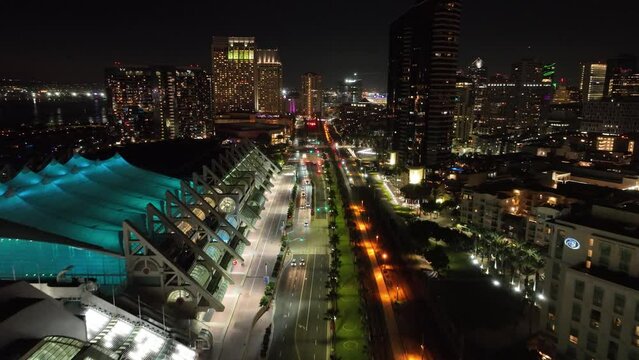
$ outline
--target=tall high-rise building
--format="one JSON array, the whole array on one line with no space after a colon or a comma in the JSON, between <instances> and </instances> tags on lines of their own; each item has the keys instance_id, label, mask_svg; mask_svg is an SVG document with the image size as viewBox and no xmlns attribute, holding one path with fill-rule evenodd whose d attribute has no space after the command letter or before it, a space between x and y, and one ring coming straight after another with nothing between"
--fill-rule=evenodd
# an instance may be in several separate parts
<instances>
[{"instance_id":1,"label":"tall high-rise building","mask_svg":"<svg viewBox=\"0 0 639 360\"><path fill-rule=\"evenodd\" d=\"M212 85L213 107L215 114L220 114L234 112L256 112L256 63L255 54L256 50L254 37L236 37L214 36L211 49L212 57Z\"/></svg>"},{"instance_id":2,"label":"tall high-rise building","mask_svg":"<svg viewBox=\"0 0 639 360\"><path fill-rule=\"evenodd\" d=\"M596 101L600 100L604 97L604 93L607 65L599 63L588 63L582 64L581 68L580 87L582 95L582 99L585 101Z\"/></svg>"},{"instance_id":3,"label":"tall high-rise building","mask_svg":"<svg viewBox=\"0 0 639 360\"><path fill-rule=\"evenodd\" d=\"M322 109L322 89L321 85L322 79L320 75L315 73L310 72L302 75L301 79L302 85L302 99L301 108L302 114L308 118L321 117Z\"/></svg>"},{"instance_id":4,"label":"tall high-rise building","mask_svg":"<svg viewBox=\"0 0 639 360\"><path fill-rule=\"evenodd\" d=\"M476 58L467 69L468 77L471 81L473 85L472 94L473 112L472 127L479 126L481 122L482 111L482 107L484 103L487 90L487 73L484 61L480 58Z\"/></svg>"},{"instance_id":5,"label":"tall high-rise building","mask_svg":"<svg viewBox=\"0 0 639 360\"><path fill-rule=\"evenodd\" d=\"M210 78L204 71L196 67L152 66L116 66L105 69L106 90L110 114L120 130L124 141L139 141L181 138L194 138L205 137L211 130L211 111Z\"/></svg>"},{"instance_id":6,"label":"tall high-rise building","mask_svg":"<svg viewBox=\"0 0 639 360\"><path fill-rule=\"evenodd\" d=\"M454 102L461 15L461 0L424 0L419 2L391 24L389 40L388 108L393 124L393 148L397 151L400 164L412 166L437 167L447 162L451 154Z\"/></svg>"},{"instance_id":7,"label":"tall high-rise building","mask_svg":"<svg viewBox=\"0 0 639 360\"><path fill-rule=\"evenodd\" d=\"M339 83L338 96L338 102L342 104L347 103L356 103L362 100L363 89L362 84L362 79L357 78L357 74L356 72L352 78L346 78Z\"/></svg>"},{"instance_id":8,"label":"tall high-rise building","mask_svg":"<svg viewBox=\"0 0 639 360\"><path fill-rule=\"evenodd\" d=\"M637 73L638 67L637 57L635 55L627 54L622 54L607 60L604 89L604 97L610 97L611 95L612 87L615 81L613 80L624 76L624 75Z\"/></svg>"},{"instance_id":9,"label":"tall high-rise building","mask_svg":"<svg viewBox=\"0 0 639 360\"><path fill-rule=\"evenodd\" d=\"M561 78L556 88L552 101L552 105L571 104L579 103L582 101L580 89L575 86L568 86L564 78Z\"/></svg>"},{"instance_id":10,"label":"tall high-rise building","mask_svg":"<svg viewBox=\"0 0 639 360\"><path fill-rule=\"evenodd\" d=\"M507 128L514 118L514 108L516 101L516 88L514 83L506 76L502 74L496 74L491 77L486 85L481 111L480 121L477 124L475 132L486 135L493 135L507 132Z\"/></svg>"},{"instance_id":11,"label":"tall high-rise building","mask_svg":"<svg viewBox=\"0 0 639 360\"><path fill-rule=\"evenodd\" d=\"M456 83L456 90L454 114L454 140L460 143L464 143L467 142L472 131L473 123L473 117L474 103L473 101L474 85L471 79L466 77L460 77Z\"/></svg>"},{"instance_id":12,"label":"tall high-rise building","mask_svg":"<svg viewBox=\"0 0 639 360\"><path fill-rule=\"evenodd\" d=\"M547 113L549 104L552 98L554 75L554 64L548 65L544 65L540 62L533 59L524 59L512 65L511 81L514 83L516 92L514 108L514 122L508 126L517 131L533 128L538 128L541 121Z\"/></svg>"},{"instance_id":13,"label":"tall high-rise building","mask_svg":"<svg viewBox=\"0 0 639 360\"><path fill-rule=\"evenodd\" d=\"M282 64L279 57L279 53L277 49L259 49L257 52L257 75L256 92L257 98L256 107L259 112L270 113L280 113L282 110L282 76Z\"/></svg>"},{"instance_id":14,"label":"tall high-rise building","mask_svg":"<svg viewBox=\"0 0 639 360\"><path fill-rule=\"evenodd\" d=\"M639 73L627 72L616 74L612 78L610 83L609 98L620 101L639 101Z\"/></svg>"}]
</instances>

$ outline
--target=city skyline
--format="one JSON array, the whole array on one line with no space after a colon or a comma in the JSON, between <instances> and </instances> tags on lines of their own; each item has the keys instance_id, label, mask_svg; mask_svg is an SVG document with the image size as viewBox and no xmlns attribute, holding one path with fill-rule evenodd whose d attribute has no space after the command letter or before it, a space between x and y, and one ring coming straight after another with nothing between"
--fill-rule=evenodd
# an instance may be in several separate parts
<instances>
[{"instance_id":1,"label":"city skyline","mask_svg":"<svg viewBox=\"0 0 639 360\"><path fill-rule=\"evenodd\" d=\"M343 77L356 72L363 78L365 87L385 89L386 83L388 25L415 2L408 0L387 3L379 1L375 7L364 1L354 0L346 3L329 3L302 5L286 1L275 4L250 4L242 17L241 27L230 15L234 5L221 3L195 11L189 8L175 10L161 3L126 4L128 12L122 12L117 4L96 12L86 5L70 2L69 7L75 11L63 12L54 5L41 4L43 10L31 14L25 4L7 4L9 12L30 16L12 16L1 24L0 47L12 50L0 59L0 77L66 82L102 82L102 70L116 61L126 64L153 64L198 65L208 71L210 40L213 35L256 36L260 48L278 48L284 65L284 87L298 87L299 76L308 71L324 74L326 86L333 86ZM510 64L523 57L536 56L543 62L556 62L558 75L567 78L576 85L579 79L579 63L601 61L621 53L638 53L639 49L627 35L632 33L632 11L615 13L616 8L599 6L595 16L591 10L597 1L588 6L544 1L533 4L505 3L494 0L488 2L464 4L464 10L459 63L461 68L477 57L483 58L490 74L509 71ZM172 27L156 25L156 18L163 19L170 14ZM311 18L301 16L306 10L318 15ZM583 27L584 19L599 26ZM264 18L270 18L269 27L262 26ZM630 9L632 2L624 0ZM155 14L142 17L135 14ZM330 20L331 26L323 27Z\"/></svg>"},{"instance_id":2,"label":"city skyline","mask_svg":"<svg viewBox=\"0 0 639 360\"><path fill-rule=\"evenodd\" d=\"M407 0L379 1L152 3L114 1L90 5L72 0L61 5L12 3L0 28L0 100L0 305L0 358L34 360L116 359L183 360L309 359L388 360L559 360L582 359L639 360L639 62L633 5L627 0L604 4L600 1Z\"/></svg>"}]
</instances>

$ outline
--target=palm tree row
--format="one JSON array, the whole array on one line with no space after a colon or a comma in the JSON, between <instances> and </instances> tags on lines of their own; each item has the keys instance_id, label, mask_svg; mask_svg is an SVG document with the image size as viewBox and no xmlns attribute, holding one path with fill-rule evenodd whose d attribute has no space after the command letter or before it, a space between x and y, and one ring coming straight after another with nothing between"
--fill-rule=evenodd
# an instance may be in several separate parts
<instances>
[{"instance_id":1,"label":"palm tree row","mask_svg":"<svg viewBox=\"0 0 639 360\"><path fill-rule=\"evenodd\" d=\"M522 292L526 298L532 298L536 291L542 276L541 271L544 265L544 261L538 249L533 246L510 239L500 234L494 232L474 231L475 235L475 247L473 252L474 262L479 265L488 274L492 274L513 285L516 291Z\"/></svg>"}]
</instances>

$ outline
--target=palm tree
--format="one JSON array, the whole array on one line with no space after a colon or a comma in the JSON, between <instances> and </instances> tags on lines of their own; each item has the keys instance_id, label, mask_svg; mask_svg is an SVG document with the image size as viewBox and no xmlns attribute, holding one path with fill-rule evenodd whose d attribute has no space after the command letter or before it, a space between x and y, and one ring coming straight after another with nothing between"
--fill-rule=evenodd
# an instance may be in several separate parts
<instances>
[{"instance_id":1,"label":"palm tree","mask_svg":"<svg viewBox=\"0 0 639 360\"><path fill-rule=\"evenodd\" d=\"M508 246L505 256L505 261L507 265L507 269L509 274L509 283L513 284L520 258L519 260L516 246Z\"/></svg>"}]
</instances>

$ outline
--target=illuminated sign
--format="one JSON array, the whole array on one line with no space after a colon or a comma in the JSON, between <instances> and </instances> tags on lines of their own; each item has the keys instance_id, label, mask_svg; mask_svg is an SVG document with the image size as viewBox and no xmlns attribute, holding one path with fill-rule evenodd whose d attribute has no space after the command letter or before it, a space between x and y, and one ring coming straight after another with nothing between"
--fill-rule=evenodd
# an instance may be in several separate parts
<instances>
[{"instance_id":1,"label":"illuminated sign","mask_svg":"<svg viewBox=\"0 0 639 360\"><path fill-rule=\"evenodd\" d=\"M232 49L228 51L228 56L227 56L229 60L253 60L254 58L254 50L242 50Z\"/></svg>"},{"instance_id":2,"label":"illuminated sign","mask_svg":"<svg viewBox=\"0 0 639 360\"><path fill-rule=\"evenodd\" d=\"M576 250L580 248L580 244L576 239L572 238L566 238L564 241L565 246L573 250Z\"/></svg>"}]
</instances>

